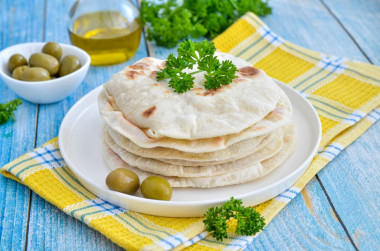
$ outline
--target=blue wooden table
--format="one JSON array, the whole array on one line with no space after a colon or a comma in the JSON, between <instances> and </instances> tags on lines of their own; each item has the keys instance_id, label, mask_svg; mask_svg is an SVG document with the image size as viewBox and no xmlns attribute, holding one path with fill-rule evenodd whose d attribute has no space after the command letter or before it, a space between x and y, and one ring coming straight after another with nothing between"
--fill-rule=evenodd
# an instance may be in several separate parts
<instances>
[{"instance_id":1,"label":"blue wooden table","mask_svg":"<svg viewBox=\"0 0 380 251\"><path fill-rule=\"evenodd\" d=\"M380 250L380 191L379 187L380 175L380 122L377 122L355 142L345 150L331 163L322 170L306 187L268 226L251 245L248 249L309 249ZM271 0L270 4L273 8L273 14L263 19L272 30L284 38L299 45L326 53L380 65L380 1L373 0ZM5 250L116 250L120 248L84 224L65 214L22 185L0 176L0 249ZM109 67L91 67L85 80L72 95L60 102L48 105L36 105L25 101L16 113L16 122L10 122L0 126L0 166L31 150L57 135L61 121L71 106L84 95L107 80L110 76L127 65L149 55L164 57L168 54L168 50L147 44L143 40L137 53L129 62ZM67 31L66 16L74 0L0 0L0 50L18 43L40 41L53 41L70 43ZM0 103L16 98L15 94L0 81Z\"/></svg>"}]
</instances>

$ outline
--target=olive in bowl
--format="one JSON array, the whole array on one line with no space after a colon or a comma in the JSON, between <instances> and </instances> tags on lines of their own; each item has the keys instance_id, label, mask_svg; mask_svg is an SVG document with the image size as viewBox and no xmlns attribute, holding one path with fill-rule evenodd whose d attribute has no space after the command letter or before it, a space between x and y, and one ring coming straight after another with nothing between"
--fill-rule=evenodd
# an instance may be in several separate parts
<instances>
[{"instance_id":1,"label":"olive in bowl","mask_svg":"<svg viewBox=\"0 0 380 251\"><path fill-rule=\"evenodd\" d=\"M13 54L9 59L8 64L8 68L10 72L13 72L13 70L20 66L23 66L28 64L26 59L25 58L25 57L20 54Z\"/></svg>"},{"instance_id":2,"label":"olive in bowl","mask_svg":"<svg viewBox=\"0 0 380 251\"><path fill-rule=\"evenodd\" d=\"M53 42L47 42L42 49L42 53L44 53L50 55L54 57L59 61L60 61L62 54L62 50L61 46L57 43Z\"/></svg>"},{"instance_id":3,"label":"olive in bowl","mask_svg":"<svg viewBox=\"0 0 380 251\"><path fill-rule=\"evenodd\" d=\"M50 55L43 53L34 53L30 56L29 61L29 65L32 67L38 67L46 69L49 73L50 75L54 75L59 71L60 65L59 61L54 57Z\"/></svg>"},{"instance_id":4,"label":"olive in bowl","mask_svg":"<svg viewBox=\"0 0 380 251\"><path fill-rule=\"evenodd\" d=\"M8 87L14 91L19 96L33 103L44 104L53 103L62 100L72 93L77 86L83 81L88 71L90 64L90 56L84 51L78 47L66 44L59 44L62 49L62 57L69 55L74 55L79 59L81 66L78 70L62 77L54 79L51 78L45 81L35 81L33 82L25 81L12 77L12 72L9 71L8 66L8 62L12 55L17 54L23 55L24 58L29 59L32 54L41 52L46 43L40 42L35 42L31 43L25 43L12 46L0 51L0 76Z\"/></svg>"}]
</instances>

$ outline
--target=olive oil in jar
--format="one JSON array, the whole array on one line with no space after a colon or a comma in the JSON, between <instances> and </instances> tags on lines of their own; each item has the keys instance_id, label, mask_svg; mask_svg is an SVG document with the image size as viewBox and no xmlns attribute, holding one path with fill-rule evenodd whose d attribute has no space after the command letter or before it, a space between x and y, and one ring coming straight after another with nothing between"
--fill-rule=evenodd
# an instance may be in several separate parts
<instances>
[{"instance_id":1,"label":"olive oil in jar","mask_svg":"<svg viewBox=\"0 0 380 251\"><path fill-rule=\"evenodd\" d=\"M106 65L120 63L126 61L134 55L139 47L142 27L138 18L134 19L134 22L129 22L119 11L100 11L85 14L74 20L70 29L69 30L70 37L73 44L89 53L92 65Z\"/></svg>"}]
</instances>

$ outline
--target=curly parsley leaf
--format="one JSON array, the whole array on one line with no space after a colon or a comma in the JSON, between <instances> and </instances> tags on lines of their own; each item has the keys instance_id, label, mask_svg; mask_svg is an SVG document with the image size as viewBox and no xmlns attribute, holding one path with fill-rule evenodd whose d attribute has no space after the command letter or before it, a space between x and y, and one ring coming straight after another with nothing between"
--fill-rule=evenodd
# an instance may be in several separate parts
<instances>
[{"instance_id":1,"label":"curly parsley leaf","mask_svg":"<svg viewBox=\"0 0 380 251\"><path fill-rule=\"evenodd\" d=\"M236 234L241 235L253 235L263 229L265 225L265 220L254 208L250 207L243 207L241 199L234 199L232 196L229 201L225 202L221 207L209 208L207 212L205 213L203 222L208 232L219 241L223 241L223 239L228 237L227 232L227 221L233 219L237 220Z\"/></svg>"},{"instance_id":2,"label":"curly parsley leaf","mask_svg":"<svg viewBox=\"0 0 380 251\"><path fill-rule=\"evenodd\" d=\"M173 53L169 55L167 59L165 68L157 73L157 80L169 79L169 86L173 88L176 92L181 93L188 91L193 87L194 74L205 71L204 76L206 80L205 84L205 88L215 90L221 87L221 85L227 85L231 83L234 78L236 78L235 73L238 71L236 67L232 62L228 60L221 62L214 55L216 48L214 43L206 40L195 44L192 40L187 40L179 44L177 51L179 56L175 57ZM190 72L197 63L198 67L198 71Z\"/></svg>"},{"instance_id":3,"label":"curly parsley leaf","mask_svg":"<svg viewBox=\"0 0 380 251\"><path fill-rule=\"evenodd\" d=\"M15 120L13 113L16 109L17 111L17 107L22 104L22 100L18 98L19 99L15 99L4 104L0 104L0 124L4 124L11 118L12 118L14 122Z\"/></svg>"},{"instance_id":4,"label":"curly parsley leaf","mask_svg":"<svg viewBox=\"0 0 380 251\"><path fill-rule=\"evenodd\" d=\"M202 36L213 38L222 32L227 28L241 16L249 11L261 16L265 16L271 13L271 9L266 0L184 0L181 6L178 1L174 0L162 1L143 0L141 4L141 20L143 25L148 24L147 32L149 40L155 40L158 46L174 47L182 40L191 36L195 38Z\"/></svg>"}]
</instances>

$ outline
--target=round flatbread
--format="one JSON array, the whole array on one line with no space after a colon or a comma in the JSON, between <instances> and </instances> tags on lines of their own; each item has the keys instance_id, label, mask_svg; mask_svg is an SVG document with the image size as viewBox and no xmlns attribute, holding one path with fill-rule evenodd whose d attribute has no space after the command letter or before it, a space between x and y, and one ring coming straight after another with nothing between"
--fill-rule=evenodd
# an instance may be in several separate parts
<instances>
[{"instance_id":1,"label":"round flatbread","mask_svg":"<svg viewBox=\"0 0 380 251\"><path fill-rule=\"evenodd\" d=\"M265 116L262 120L242 131L238 133L234 134L210 138L192 140L178 139L174 139L166 137L158 139L151 138L147 135L145 130L140 128L129 122L115 104L112 97L108 96L105 90L102 91L99 97L99 106L100 112L106 123L106 125L114 131L113 135L118 134L116 137L121 138L125 137L132 141L136 146L143 148L152 148L161 147L175 149L182 152L199 153L212 152L224 149L231 145L246 139L250 139L270 133L289 122L292 112L291 104L285 93L279 88L279 99L275 109ZM154 157L152 156L148 156L142 155L146 157Z\"/></svg>"},{"instance_id":2,"label":"round flatbread","mask_svg":"<svg viewBox=\"0 0 380 251\"><path fill-rule=\"evenodd\" d=\"M107 132L104 132L103 136L105 145L121 157L121 159L131 166L138 168L145 171L166 176L187 177L205 177L216 176L235 171L252 165L252 163L256 163L269 158L279 152L283 144L283 134L277 134L275 138L264 147L252 154L246 157L233 161L227 162L222 164L207 166L189 166L168 164L155 159L142 157L129 152L117 145Z\"/></svg>"},{"instance_id":3,"label":"round flatbread","mask_svg":"<svg viewBox=\"0 0 380 251\"><path fill-rule=\"evenodd\" d=\"M113 170L119 168L126 168L132 170L139 176L140 180L143 180L147 177L154 175L163 177L170 183L172 187L186 187L207 188L231 185L240 184L255 180L273 171L285 161L295 149L296 141L296 135L294 125L290 125L284 133L284 143L280 151L272 157L261 162L255 163L247 167L232 172L210 177L183 177L163 176L148 172L129 165L121 159L119 155L117 154L104 143L104 150L103 155L106 162L110 169Z\"/></svg>"},{"instance_id":4,"label":"round flatbread","mask_svg":"<svg viewBox=\"0 0 380 251\"><path fill-rule=\"evenodd\" d=\"M165 137L176 139L183 139L192 140L216 137L238 133L260 121L276 108L279 98L280 89L273 80L260 69L252 67L250 63L229 54L215 53L219 60L231 60L239 70L236 74L237 78L229 85L224 85L216 90L207 90L204 86L204 72L194 74L194 85L192 89L184 93L176 93L168 84L168 80L157 81L155 73L164 67L165 61L152 58L145 58L113 75L104 87L108 95L112 98L113 106L119 110L129 123L143 129L146 135L153 139L159 139ZM104 118L105 107L100 107L101 114ZM195 65L193 71L198 70Z\"/></svg>"},{"instance_id":5,"label":"round flatbread","mask_svg":"<svg viewBox=\"0 0 380 251\"><path fill-rule=\"evenodd\" d=\"M117 144L122 148L136 155L147 158L153 158L171 162L171 160L177 162L177 164L186 165L204 165L220 164L241 158L251 154L267 144L268 142L272 140L275 134L281 134L281 128L278 129L270 135L266 135L244 140L232 145L225 149L212 152L198 153L194 153L184 152L173 149L161 147L151 148L142 148L136 145L129 139L118 134L109 127L105 127L107 131L114 141Z\"/></svg>"}]
</instances>

